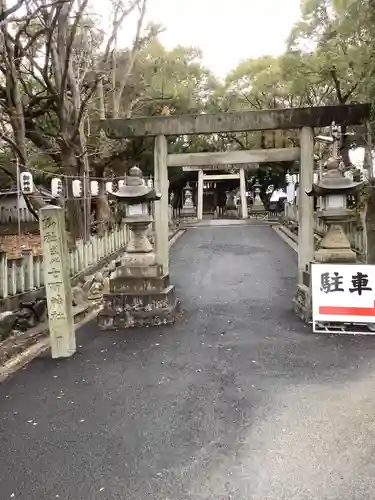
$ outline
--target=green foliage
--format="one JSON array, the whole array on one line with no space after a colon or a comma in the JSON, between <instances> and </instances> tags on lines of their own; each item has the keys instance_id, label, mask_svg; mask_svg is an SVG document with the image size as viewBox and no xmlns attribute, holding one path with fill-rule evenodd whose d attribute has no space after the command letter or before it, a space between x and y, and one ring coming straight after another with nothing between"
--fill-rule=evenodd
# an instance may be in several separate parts
<instances>
[{"instance_id":1,"label":"green foliage","mask_svg":"<svg viewBox=\"0 0 375 500\"><path fill-rule=\"evenodd\" d=\"M170 50L163 46L157 36L161 30L160 26L151 24L142 33L138 51L121 99L121 116L156 116L167 112L171 114L210 113L275 108L327 105L341 103L375 101L375 2L371 0L301 0L301 18L291 31L286 52L280 56L264 56L243 61L221 82L202 64L202 52L197 48L178 46ZM28 145L30 153L30 165L48 171L59 171L58 161L49 155L47 145L58 152L61 148L60 125L55 103L49 104L50 92L40 84L35 76L23 76L22 96L26 112L32 114L35 109L41 110L37 116L32 116L32 125L37 128L39 144L26 126L26 136L33 145ZM95 171L98 164L104 164L107 171L121 173L135 163L139 164L147 176L153 172L153 140L148 138L120 142L105 140L104 148L96 134L89 135L89 125L99 117L98 102L94 98L88 101L85 125L91 166ZM100 66L103 33L89 16L83 16L74 39L72 62L76 71L89 74L101 69L104 76L105 106L108 117L111 113L114 85L117 89L121 84L121 71L116 72L117 82L111 79L114 59L118 68L125 68L132 55L130 50L120 52ZM243 133L169 138L169 151L176 153L271 147L285 147L299 144L295 131L276 132L267 133ZM285 169L292 169L294 165L264 165L256 175L266 184L283 185ZM40 27L40 21L35 18L28 28L28 40ZM46 41L40 36L35 38L34 47L35 55ZM182 173L180 169L171 169L171 176L180 177ZM32 105L30 96L38 96L36 107Z\"/></svg>"},{"instance_id":2,"label":"green foliage","mask_svg":"<svg viewBox=\"0 0 375 500\"><path fill-rule=\"evenodd\" d=\"M371 20L369 0L303 0L301 4L302 18L293 29L289 39L289 48L297 50L303 55L308 54L315 59L315 69L314 74L320 76L321 80L333 86L334 91L331 95L336 101L342 104L356 100L367 99L367 76L373 63L374 43L374 30Z\"/></svg>"},{"instance_id":3,"label":"green foliage","mask_svg":"<svg viewBox=\"0 0 375 500\"><path fill-rule=\"evenodd\" d=\"M205 103L212 92L219 85L210 71L203 67L201 51L193 47L185 47L179 46L171 50L167 50L156 37L138 55L133 68L132 74L123 97L123 105L125 109L132 102L132 116L141 115L153 115L160 114L164 106L168 106L171 113L179 114L201 112L205 108ZM127 54L120 55L126 60Z\"/></svg>"}]
</instances>

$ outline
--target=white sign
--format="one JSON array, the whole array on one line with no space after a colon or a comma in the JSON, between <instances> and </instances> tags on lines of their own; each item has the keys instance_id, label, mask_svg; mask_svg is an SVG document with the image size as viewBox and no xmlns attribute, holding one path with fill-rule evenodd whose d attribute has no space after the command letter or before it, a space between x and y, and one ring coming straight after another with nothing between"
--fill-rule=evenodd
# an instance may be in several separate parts
<instances>
[{"instance_id":1,"label":"white sign","mask_svg":"<svg viewBox=\"0 0 375 500\"><path fill-rule=\"evenodd\" d=\"M357 323L375 323L375 265L347 264L349 265L333 264L312 264L312 296L313 322Z\"/></svg>"}]
</instances>

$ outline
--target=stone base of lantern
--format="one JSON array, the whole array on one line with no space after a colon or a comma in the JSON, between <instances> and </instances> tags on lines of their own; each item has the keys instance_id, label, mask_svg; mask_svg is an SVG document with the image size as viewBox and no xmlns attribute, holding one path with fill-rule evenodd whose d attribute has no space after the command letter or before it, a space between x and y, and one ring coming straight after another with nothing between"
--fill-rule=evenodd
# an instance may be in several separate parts
<instances>
[{"instance_id":1,"label":"stone base of lantern","mask_svg":"<svg viewBox=\"0 0 375 500\"><path fill-rule=\"evenodd\" d=\"M251 207L250 211L249 212L250 215L265 215L266 213L266 211L264 207Z\"/></svg>"},{"instance_id":2,"label":"stone base of lantern","mask_svg":"<svg viewBox=\"0 0 375 500\"><path fill-rule=\"evenodd\" d=\"M294 311L304 322L308 323L312 323L312 304L311 281L311 266L308 266L305 271L302 272L302 283L298 283L296 293L293 299Z\"/></svg>"},{"instance_id":3,"label":"stone base of lantern","mask_svg":"<svg viewBox=\"0 0 375 500\"><path fill-rule=\"evenodd\" d=\"M181 210L181 215L184 217L195 217L196 215L196 210L194 206L195 205L184 205L182 209Z\"/></svg>"},{"instance_id":4,"label":"stone base of lantern","mask_svg":"<svg viewBox=\"0 0 375 500\"><path fill-rule=\"evenodd\" d=\"M297 285L297 290L293 300L294 310L296 313L304 322L309 323L312 321L312 300L310 288L303 284L299 284L301 285Z\"/></svg>"},{"instance_id":5,"label":"stone base of lantern","mask_svg":"<svg viewBox=\"0 0 375 500\"><path fill-rule=\"evenodd\" d=\"M106 330L156 326L174 323L179 309L179 303L175 293L175 287L169 283L169 275L163 274L162 266L155 264L145 266L139 265L118 267L109 280L107 293L104 294L104 307L98 318L100 328Z\"/></svg>"},{"instance_id":6,"label":"stone base of lantern","mask_svg":"<svg viewBox=\"0 0 375 500\"><path fill-rule=\"evenodd\" d=\"M263 203L259 195L256 195L254 199L251 207L251 211L254 212L265 212L265 208Z\"/></svg>"},{"instance_id":7,"label":"stone base of lantern","mask_svg":"<svg viewBox=\"0 0 375 500\"><path fill-rule=\"evenodd\" d=\"M343 264L348 263L355 263L357 259L356 253L352 250L351 246L343 229L339 224L332 224L320 244L318 249L315 253L314 258L316 262L323 263L339 263Z\"/></svg>"},{"instance_id":8,"label":"stone base of lantern","mask_svg":"<svg viewBox=\"0 0 375 500\"><path fill-rule=\"evenodd\" d=\"M231 219L237 219L239 218L239 214L238 211L236 207L232 208L227 208L225 211L225 217Z\"/></svg>"}]
</instances>

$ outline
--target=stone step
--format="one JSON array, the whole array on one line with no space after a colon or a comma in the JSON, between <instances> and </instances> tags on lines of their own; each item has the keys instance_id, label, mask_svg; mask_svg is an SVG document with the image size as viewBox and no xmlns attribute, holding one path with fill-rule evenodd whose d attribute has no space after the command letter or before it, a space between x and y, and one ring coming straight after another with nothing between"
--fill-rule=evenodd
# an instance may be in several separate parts
<instances>
[{"instance_id":1,"label":"stone step","mask_svg":"<svg viewBox=\"0 0 375 500\"><path fill-rule=\"evenodd\" d=\"M141 327L150 327L170 324L174 324L176 320L176 314L178 310L178 301L175 305L167 308L157 308L151 311L126 311L121 314L115 315L116 316L105 314L104 310L98 317L98 327L105 330L118 329L123 329Z\"/></svg>"},{"instance_id":2,"label":"stone step","mask_svg":"<svg viewBox=\"0 0 375 500\"><path fill-rule=\"evenodd\" d=\"M114 293L104 294L103 298L104 300L104 306L103 311L105 311L109 314L115 315L124 310L128 311L133 310L135 311L150 310L157 308L161 308L173 306L176 300L174 285L170 285L163 290L153 293L148 291L144 292L130 293Z\"/></svg>"},{"instance_id":3,"label":"stone step","mask_svg":"<svg viewBox=\"0 0 375 500\"><path fill-rule=\"evenodd\" d=\"M128 277L149 278L155 278L159 277L163 275L163 269L162 265L158 264L147 266L124 266L117 268L116 273L116 277Z\"/></svg>"},{"instance_id":4,"label":"stone step","mask_svg":"<svg viewBox=\"0 0 375 500\"><path fill-rule=\"evenodd\" d=\"M169 275L165 275L158 277L141 277L130 275L132 276L116 277L115 279L111 279L109 284L110 286L110 293L136 294L141 293L152 293L163 292L169 285Z\"/></svg>"}]
</instances>

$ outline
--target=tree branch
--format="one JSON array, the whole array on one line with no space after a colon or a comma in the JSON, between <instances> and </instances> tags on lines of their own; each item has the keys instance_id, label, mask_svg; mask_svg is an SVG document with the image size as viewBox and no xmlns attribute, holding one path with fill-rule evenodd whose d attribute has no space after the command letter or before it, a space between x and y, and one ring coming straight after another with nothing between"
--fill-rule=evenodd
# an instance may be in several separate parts
<instances>
[{"instance_id":1,"label":"tree branch","mask_svg":"<svg viewBox=\"0 0 375 500\"><path fill-rule=\"evenodd\" d=\"M141 0L142 4L140 10L140 15L138 19L135 39L134 40L133 46L128 58L125 70L123 71L122 76L119 87L113 89L114 95L113 103L114 101L113 117L117 118L119 113L121 98L126 85L134 65L136 55L139 49L140 43L140 36L144 18L146 13L147 0ZM114 81L117 80L115 79L117 67L113 67L114 77Z\"/></svg>"},{"instance_id":2,"label":"tree branch","mask_svg":"<svg viewBox=\"0 0 375 500\"><path fill-rule=\"evenodd\" d=\"M341 104L345 104L345 102L343 98L341 89L341 85L336 72L336 69L331 69L330 72L332 79L333 79L336 92L338 101Z\"/></svg>"},{"instance_id":3,"label":"tree branch","mask_svg":"<svg viewBox=\"0 0 375 500\"><path fill-rule=\"evenodd\" d=\"M8 8L9 9L4 9L1 5L0 10L0 23L2 23L11 15L15 12L23 5L25 0L17 0L17 1L13 6Z\"/></svg>"}]
</instances>

